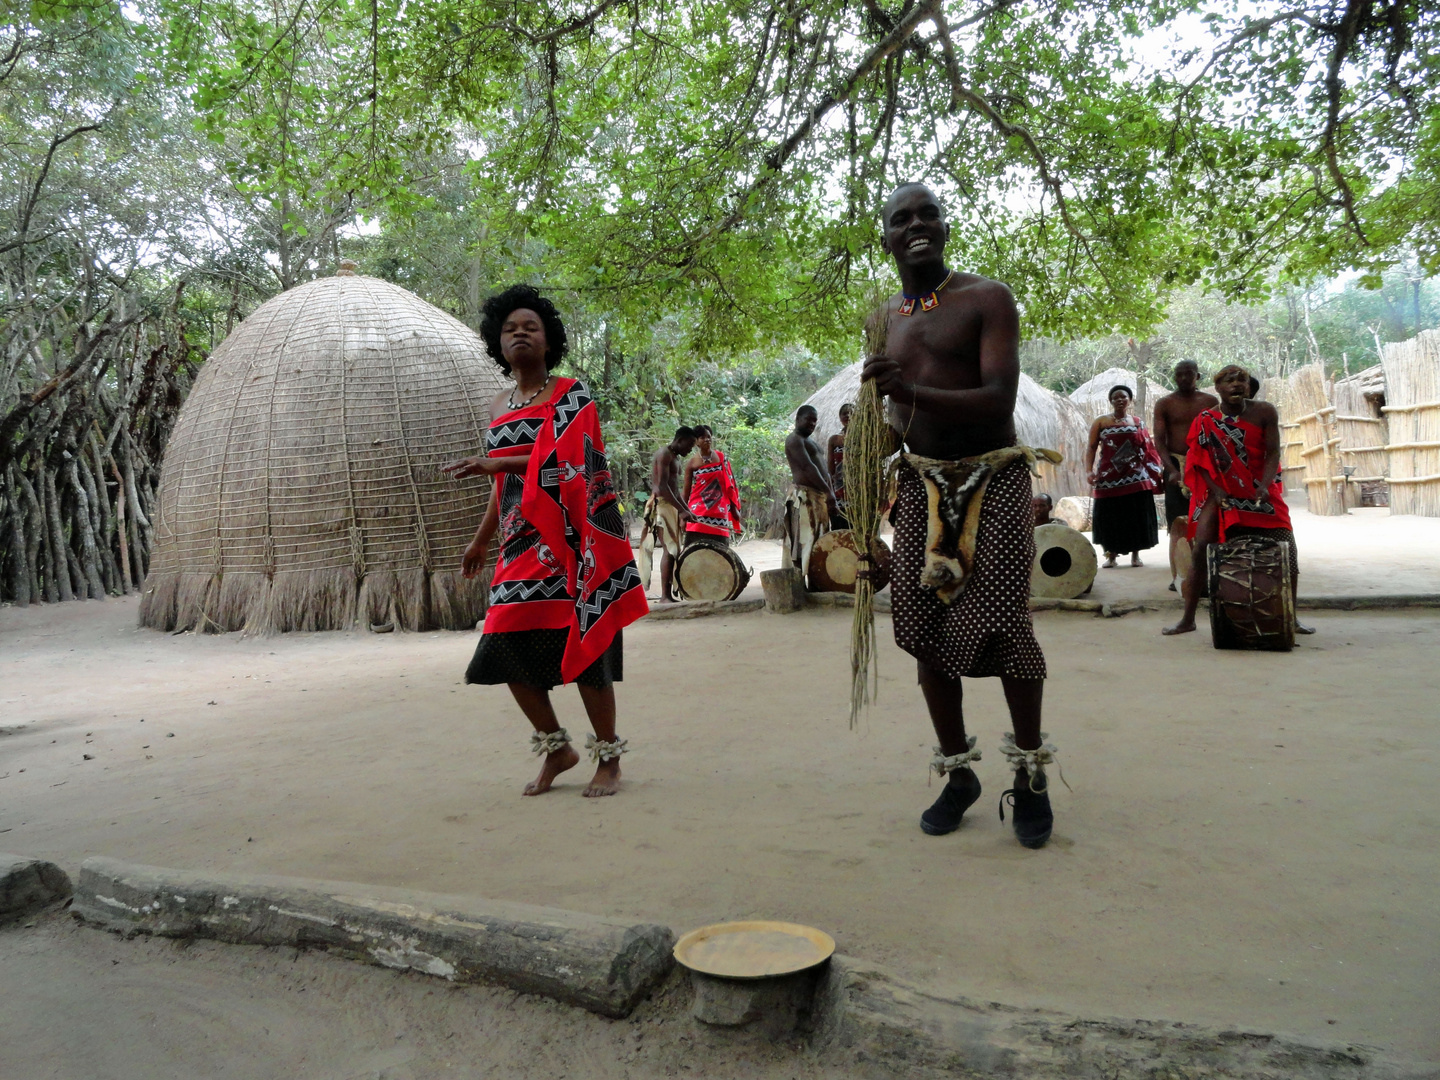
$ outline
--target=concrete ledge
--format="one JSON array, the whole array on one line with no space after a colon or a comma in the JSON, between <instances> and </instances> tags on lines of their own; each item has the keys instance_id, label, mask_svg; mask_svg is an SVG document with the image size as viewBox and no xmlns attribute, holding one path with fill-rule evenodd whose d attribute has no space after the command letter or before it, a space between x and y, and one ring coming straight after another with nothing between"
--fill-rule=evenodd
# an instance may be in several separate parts
<instances>
[{"instance_id":1,"label":"concrete ledge","mask_svg":"<svg viewBox=\"0 0 1440 1080\"><path fill-rule=\"evenodd\" d=\"M855 604L854 594L845 592L809 592L807 596L807 604L811 606L842 607L853 608ZM892 603L888 589L875 595L873 599L873 610L877 613L892 613Z\"/></svg>"},{"instance_id":2,"label":"concrete ledge","mask_svg":"<svg viewBox=\"0 0 1440 1080\"><path fill-rule=\"evenodd\" d=\"M79 919L115 930L173 937L200 937L235 943L325 949L364 962L397 969L408 969L458 982L484 982L545 996L611 1017L624 1017L672 970L674 937L668 926L633 924L557 909L356 884L276 877L214 876L126 863L102 857L83 862L72 911Z\"/></svg>"},{"instance_id":3,"label":"concrete ledge","mask_svg":"<svg viewBox=\"0 0 1440 1080\"><path fill-rule=\"evenodd\" d=\"M1302 610L1348 610L1408 608L1440 608L1440 594L1379 594L1373 595L1298 597L1296 607Z\"/></svg>"},{"instance_id":4,"label":"concrete ledge","mask_svg":"<svg viewBox=\"0 0 1440 1080\"><path fill-rule=\"evenodd\" d=\"M1212 1029L1165 1021L1078 1018L1062 1014L933 995L891 979L883 972L856 959L835 955L816 993L817 1047L838 1065L861 1068L860 1075L979 1077L1023 1077L1027 1080L1071 1078L1184 1078L1219 1077L1246 1080L1433 1080L1440 1074L1436 1066L1395 1062L1371 1046L1310 1044L1260 1032Z\"/></svg>"},{"instance_id":5,"label":"concrete ledge","mask_svg":"<svg viewBox=\"0 0 1440 1080\"><path fill-rule=\"evenodd\" d=\"M761 610L766 605L763 598L722 601L685 601L659 606L652 606L646 619L652 621L663 621L695 618L718 614L736 614Z\"/></svg>"},{"instance_id":6,"label":"concrete ledge","mask_svg":"<svg viewBox=\"0 0 1440 1080\"><path fill-rule=\"evenodd\" d=\"M72 891L69 876L54 863L0 852L0 924L23 918L70 896Z\"/></svg>"}]
</instances>

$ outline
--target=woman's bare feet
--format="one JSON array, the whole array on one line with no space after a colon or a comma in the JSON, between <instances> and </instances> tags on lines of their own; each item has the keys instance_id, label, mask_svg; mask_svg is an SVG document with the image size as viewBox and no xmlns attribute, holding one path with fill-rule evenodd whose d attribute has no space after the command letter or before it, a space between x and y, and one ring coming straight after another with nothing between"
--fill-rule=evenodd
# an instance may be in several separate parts
<instances>
[{"instance_id":1,"label":"woman's bare feet","mask_svg":"<svg viewBox=\"0 0 1440 1080\"><path fill-rule=\"evenodd\" d=\"M1132 554L1131 566L1136 568L1143 567L1143 563L1138 553Z\"/></svg>"},{"instance_id":2,"label":"woman's bare feet","mask_svg":"<svg viewBox=\"0 0 1440 1080\"><path fill-rule=\"evenodd\" d=\"M1171 636L1196 631L1196 626L1192 617L1191 619L1183 619L1178 623L1173 626L1161 629L1162 635Z\"/></svg>"},{"instance_id":3,"label":"woman's bare feet","mask_svg":"<svg viewBox=\"0 0 1440 1080\"><path fill-rule=\"evenodd\" d=\"M1117 558L1115 554L1106 552L1106 561L1102 564L1102 568L1117 568Z\"/></svg>"},{"instance_id":4,"label":"woman's bare feet","mask_svg":"<svg viewBox=\"0 0 1440 1080\"><path fill-rule=\"evenodd\" d=\"M528 797L548 792L556 778L562 773L574 767L580 760L577 752L567 744L560 749L546 755L540 772L536 779L525 787L522 794Z\"/></svg>"},{"instance_id":5,"label":"woman's bare feet","mask_svg":"<svg viewBox=\"0 0 1440 1080\"><path fill-rule=\"evenodd\" d=\"M618 790L620 778L620 770L618 758L607 761L599 762L594 778L581 794L585 797L590 798L614 795Z\"/></svg>"}]
</instances>

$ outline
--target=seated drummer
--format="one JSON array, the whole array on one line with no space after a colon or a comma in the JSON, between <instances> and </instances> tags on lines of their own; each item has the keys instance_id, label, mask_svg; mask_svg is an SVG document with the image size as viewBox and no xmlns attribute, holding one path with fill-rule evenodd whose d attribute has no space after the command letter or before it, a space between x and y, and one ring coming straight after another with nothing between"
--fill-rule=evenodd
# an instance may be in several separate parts
<instances>
[{"instance_id":1,"label":"seated drummer","mask_svg":"<svg viewBox=\"0 0 1440 1080\"><path fill-rule=\"evenodd\" d=\"M1032 496L1031 502L1035 528L1051 523L1054 506L1052 497L1047 493L1042 492Z\"/></svg>"},{"instance_id":2,"label":"seated drummer","mask_svg":"<svg viewBox=\"0 0 1440 1080\"><path fill-rule=\"evenodd\" d=\"M1195 418L1188 433L1184 482L1191 492L1188 533L1193 545L1193 561L1183 589L1185 607L1181 621L1161 631L1167 636L1195 631L1195 614L1207 569L1207 546L1239 536L1265 536L1287 545L1290 551L1293 597L1298 583L1298 553L1280 479L1280 438L1278 414L1273 404L1249 398L1253 379L1243 367L1231 364L1218 371L1213 379L1220 406L1203 410ZM1296 633L1313 634L1314 630L1296 621Z\"/></svg>"},{"instance_id":3,"label":"seated drummer","mask_svg":"<svg viewBox=\"0 0 1440 1080\"><path fill-rule=\"evenodd\" d=\"M685 525L687 543L699 536L711 542L728 545L732 534L739 536L743 529L739 489L730 464L724 454L713 446L713 431L708 425L694 425L696 454L688 459L684 467L683 493L686 504L695 518Z\"/></svg>"}]
</instances>

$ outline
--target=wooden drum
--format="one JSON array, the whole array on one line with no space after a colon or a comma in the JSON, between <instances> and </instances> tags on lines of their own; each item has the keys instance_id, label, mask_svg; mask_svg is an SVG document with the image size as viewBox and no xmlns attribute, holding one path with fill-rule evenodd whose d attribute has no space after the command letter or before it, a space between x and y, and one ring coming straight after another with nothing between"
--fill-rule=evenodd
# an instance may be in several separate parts
<instances>
[{"instance_id":1,"label":"wooden drum","mask_svg":"<svg viewBox=\"0 0 1440 1080\"><path fill-rule=\"evenodd\" d=\"M751 574L735 551L727 545L700 538L692 538L676 559L674 571L674 581L682 598L688 600L734 600L748 584Z\"/></svg>"},{"instance_id":2,"label":"wooden drum","mask_svg":"<svg viewBox=\"0 0 1440 1080\"><path fill-rule=\"evenodd\" d=\"M1092 586L1098 570L1098 563L1094 547L1088 538L1070 526L1059 522L1051 522L1034 529L1036 553L1032 568L1030 594L1035 597L1073 599L1088 591Z\"/></svg>"},{"instance_id":3,"label":"wooden drum","mask_svg":"<svg viewBox=\"0 0 1440 1080\"><path fill-rule=\"evenodd\" d=\"M1293 650L1295 617L1291 583L1290 551L1287 545L1259 537L1245 536L1220 544L1212 544L1207 552L1212 640L1215 648L1284 651Z\"/></svg>"},{"instance_id":4,"label":"wooden drum","mask_svg":"<svg viewBox=\"0 0 1440 1080\"><path fill-rule=\"evenodd\" d=\"M821 592L828 591L854 593L857 574L860 568L859 551L851 529L829 531L816 541L810 557L808 575L808 586L811 591ZM876 593L888 585L890 577L891 550L878 536L872 549L872 582Z\"/></svg>"}]
</instances>

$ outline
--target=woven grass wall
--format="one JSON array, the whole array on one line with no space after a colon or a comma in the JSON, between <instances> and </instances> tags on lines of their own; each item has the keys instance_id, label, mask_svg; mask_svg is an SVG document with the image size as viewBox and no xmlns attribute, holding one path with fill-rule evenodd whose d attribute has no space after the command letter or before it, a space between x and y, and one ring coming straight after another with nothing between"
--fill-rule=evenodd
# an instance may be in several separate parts
<instances>
[{"instance_id":1,"label":"woven grass wall","mask_svg":"<svg viewBox=\"0 0 1440 1080\"><path fill-rule=\"evenodd\" d=\"M1426 330L1408 341L1384 346L1382 358L1386 388L1386 404L1383 410L1388 422L1388 453L1391 513L1440 516L1440 330Z\"/></svg>"},{"instance_id":2,"label":"woven grass wall","mask_svg":"<svg viewBox=\"0 0 1440 1080\"><path fill-rule=\"evenodd\" d=\"M1369 505L1388 505L1388 458L1384 448L1387 442L1387 423L1381 411L1385 393L1383 366L1377 366L1336 381L1332 385L1336 433L1340 441L1338 451L1342 467L1351 470L1346 482L1346 506Z\"/></svg>"},{"instance_id":3,"label":"woven grass wall","mask_svg":"<svg viewBox=\"0 0 1440 1080\"><path fill-rule=\"evenodd\" d=\"M438 471L444 461L481 452L492 396L508 384L489 358L475 332L397 285L343 272L273 297L236 328L207 361L176 423L162 469L154 555L142 598L141 624L156 628L270 633L390 624L401 629L470 629L484 613L489 581L465 581L458 572L460 558L482 516L490 490L485 480L453 481Z\"/></svg>"},{"instance_id":4,"label":"woven grass wall","mask_svg":"<svg viewBox=\"0 0 1440 1080\"><path fill-rule=\"evenodd\" d=\"M1288 404L1302 444L1300 452L1305 462L1304 482L1310 513L1323 516L1343 515L1347 509L1344 474L1338 449L1341 441L1335 429L1336 410L1332 402L1331 387L1321 363L1302 366L1290 376Z\"/></svg>"}]
</instances>

